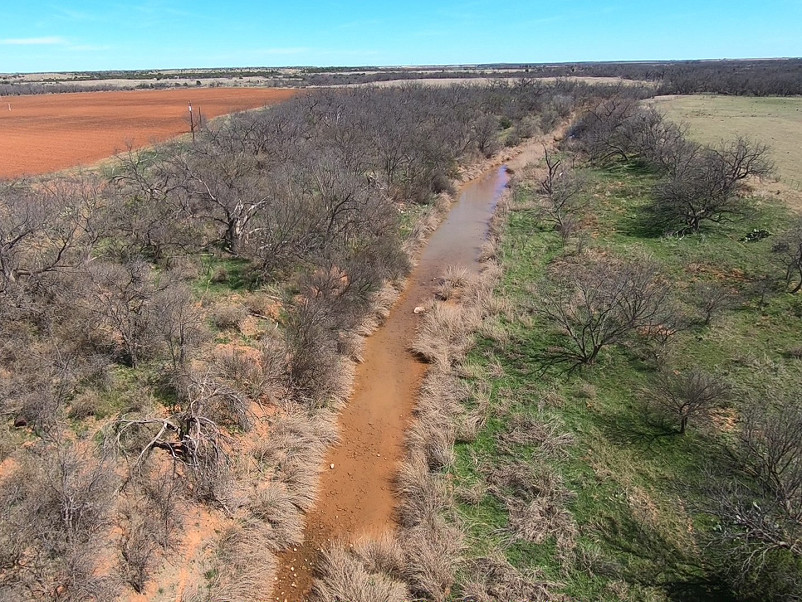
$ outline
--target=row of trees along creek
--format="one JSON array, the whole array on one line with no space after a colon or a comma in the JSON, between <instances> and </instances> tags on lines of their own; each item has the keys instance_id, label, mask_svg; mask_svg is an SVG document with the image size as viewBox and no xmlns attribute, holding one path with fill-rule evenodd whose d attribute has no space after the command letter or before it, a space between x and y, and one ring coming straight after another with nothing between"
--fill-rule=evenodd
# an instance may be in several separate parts
<instances>
[{"instance_id":1,"label":"row of trees along creek","mask_svg":"<svg viewBox=\"0 0 802 602\"><path fill-rule=\"evenodd\" d=\"M714 448L724 459L707 474L705 494L688 502L715 527L699 537L706 540L705 557L714 569L722 572L735 599L798 600L802 586L802 408L792 375L778 368L768 385L745 387L720 373L676 362L684 349L675 349L677 333L708 330L719 315L754 302L761 309L769 296L788 296L802 290L802 228L795 217L778 233L756 230L745 235L744 244L773 236L765 264L738 283L697 280L690 273L677 276L643 250L629 251L626 256L590 243L580 230L591 219L587 169L575 168L574 164L630 170L654 182L632 220L634 236L648 238L703 236L722 222L755 214L747 184L773 173L767 146L740 137L711 148L688 139L685 129L631 98L604 99L576 118L563 143L563 155L546 152L545 170L537 182L525 184L537 192L535 206L542 224L559 232L564 250L548 265L543 279L532 288L531 312L554 330L538 361L548 371L575 371L596 363L610 347L625 342L654 372L645 396L649 410L669 420L679 435L724 405L734 408L739 421L731 434L719 437ZM691 286L677 285L686 276Z\"/></svg>"}]
</instances>

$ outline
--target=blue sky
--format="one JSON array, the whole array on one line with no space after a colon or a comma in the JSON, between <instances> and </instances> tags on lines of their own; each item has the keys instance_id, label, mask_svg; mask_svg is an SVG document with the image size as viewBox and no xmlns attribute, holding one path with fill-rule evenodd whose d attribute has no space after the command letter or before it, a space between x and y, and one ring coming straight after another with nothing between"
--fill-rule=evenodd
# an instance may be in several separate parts
<instances>
[{"instance_id":1,"label":"blue sky","mask_svg":"<svg viewBox=\"0 0 802 602\"><path fill-rule=\"evenodd\" d=\"M802 56L802 0L675 0L670 2L647 0L479 0L335 1L249 2L242 0L131 0L127 2L91 0L2 0L0 15L0 72L21 72L196 67L311 65L388 65L762 57Z\"/></svg>"}]
</instances>

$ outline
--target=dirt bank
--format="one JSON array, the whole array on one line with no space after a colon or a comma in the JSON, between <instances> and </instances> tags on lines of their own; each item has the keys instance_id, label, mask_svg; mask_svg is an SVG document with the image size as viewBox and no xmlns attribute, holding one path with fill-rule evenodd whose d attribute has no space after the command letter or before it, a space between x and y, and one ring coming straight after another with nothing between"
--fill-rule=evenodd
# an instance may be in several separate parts
<instances>
[{"instance_id":1,"label":"dirt bank","mask_svg":"<svg viewBox=\"0 0 802 602\"><path fill-rule=\"evenodd\" d=\"M257 88L186 88L188 89L74 93L4 97L0 98L0 178L42 174L96 162L126 148L129 143L138 148L189 132L188 103L192 102L196 119L199 109L207 120L224 114L278 103L296 94L296 90Z\"/></svg>"}]
</instances>

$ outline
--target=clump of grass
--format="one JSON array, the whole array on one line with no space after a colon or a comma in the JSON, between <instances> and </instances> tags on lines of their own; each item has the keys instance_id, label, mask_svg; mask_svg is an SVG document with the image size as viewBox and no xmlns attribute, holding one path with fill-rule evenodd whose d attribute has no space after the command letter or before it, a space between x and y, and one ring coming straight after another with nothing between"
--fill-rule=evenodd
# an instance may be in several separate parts
<instances>
[{"instance_id":1,"label":"clump of grass","mask_svg":"<svg viewBox=\"0 0 802 602\"><path fill-rule=\"evenodd\" d=\"M465 354L473 341L472 333L479 324L479 317L478 312L459 306L452 306L441 303L435 303L425 316L419 328L418 334L412 348L414 352L427 361L435 364L439 370L444 371L448 370L452 364Z\"/></svg>"},{"instance_id":2,"label":"clump of grass","mask_svg":"<svg viewBox=\"0 0 802 602\"><path fill-rule=\"evenodd\" d=\"M386 533L378 538L364 538L358 541L352 548L352 553L361 560L364 567L371 573L382 573L397 579L401 579L406 571L406 561L404 549L393 534Z\"/></svg>"},{"instance_id":3,"label":"clump of grass","mask_svg":"<svg viewBox=\"0 0 802 602\"><path fill-rule=\"evenodd\" d=\"M321 468L323 456L327 448L338 440L336 424L330 411L322 410L304 410L300 408L289 408L287 412L277 417L271 426L268 437L258 442L252 452L253 457L262 465L275 471L277 480L285 486L292 503L299 508L305 511L309 509L317 498L319 484L318 477Z\"/></svg>"},{"instance_id":4,"label":"clump of grass","mask_svg":"<svg viewBox=\"0 0 802 602\"><path fill-rule=\"evenodd\" d=\"M555 596L553 592L558 585L550 582L537 572L533 570L522 572L517 569L507 560L502 552L496 550L494 553L474 559L467 566L465 572L468 577L462 588L463 599L479 602L493 602L502 600L536 602L551 602L555 600L562 600L563 596Z\"/></svg>"},{"instance_id":5,"label":"clump of grass","mask_svg":"<svg viewBox=\"0 0 802 602\"><path fill-rule=\"evenodd\" d=\"M565 425L553 421L546 421L542 418L527 412L513 414L507 422L505 429L498 437L498 443L499 449L510 455L515 455L517 447L523 446L533 448L542 457L553 459L566 456L567 450L574 442L574 435L566 431Z\"/></svg>"},{"instance_id":6,"label":"clump of grass","mask_svg":"<svg viewBox=\"0 0 802 602\"><path fill-rule=\"evenodd\" d=\"M270 531L268 527L254 519L226 527L221 531L213 557L209 563L208 569L194 582L189 583L185 589L182 599L193 602L223 600L230 600L236 602L260 599L273 585L277 567L277 560L272 551Z\"/></svg>"},{"instance_id":7,"label":"clump of grass","mask_svg":"<svg viewBox=\"0 0 802 602\"><path fill-rule=\"evenodd\" d=\"M433 520L404 531L402 535L408 561L407 580L412 590L419 595L440 602L446 600L454 583L464 545L462 532L457 528L446 523L444 519L438 516Z\"/></svg>"},{"instance_id":8,"label":"clump of grass","mask_svg":"<svg viewBox=\"0 0 802 602\"><path fill-rule=\"evenodd\" d=\"M448 266L439 281L435 294L438 299L445 301L454 298L465 287L468 282L469 278L468 270L464 267L452 266Z\"/></svg>"},{"instance_id":9,"label":"clump of grass","mask_svg":"<svg viewBox=\"0 0 802 602\"><path fill-rule=\"evenodd\" d=\"M365 547L361 547L361 553L352 551L341 545L337 545L323 551L322 559L319 568L319 578L315 581L312 600L318 602L406 602L409 598L409 592L404 583L391 577L377 567L375 549L368 553L368 561L364 559Z\"/></svg>"},{"instance_id":10,"label":"clump of grass","mask_svg":"<svg viewBox=\"0 0 802 602\"><path fill-rule=\"evenodd\" d=\"M299 544L303 543L303 518L295 503L295 496L287 491L286 487L272 481L256 492L248 505L248 509L251 515L270 526L270 548L275 551L280 551Z\"/></svg>"},{"instance_id":11,"label":"clump of grass","mask_svg":"<svg viewBox=\"0 0 802 602\"><path fill-rule=\"evenodd\" d=\"M396 477L396 487L401 499L398 511L398 516L400 524L405 527L413 527L425 522L432 522L447 507L449 498L447 489L442 479L430 472L428 463L422 455L408 459L402 463Z\"/></svg>"},{"instance_id":12,"label":"clump of grass","mask_svg":"<svg viewBox=\"0 0 802 602\"><path fill-rule=\"evenodd\" d=\"M215 305L211 313L211 318L214 326L220 330L237 330L248 315L247 309L240 304L227 301L223 301Z\"/></svg>"}]
</instances>

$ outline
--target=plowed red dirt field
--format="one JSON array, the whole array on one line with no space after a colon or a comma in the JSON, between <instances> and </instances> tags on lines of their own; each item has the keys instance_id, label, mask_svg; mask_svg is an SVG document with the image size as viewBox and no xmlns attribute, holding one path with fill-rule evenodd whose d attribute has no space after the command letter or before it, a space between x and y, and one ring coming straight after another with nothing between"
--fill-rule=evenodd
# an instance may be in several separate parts
<instances>
[{"instance_id":1,"label":"plowed red dirt field","mask_svg":"<svg viewBox=\"0 0 802 602\"><path fill-rule=\"evenodd\" d=\"M279 103L296 94L297 90L257 88L190 88L186 89L75 93L0 97L0 177L12 177L41 174L94 163L128 147L141 147L189 132L188 103L192 103L196 119L200 109L205 120L229 113Z\"/></svg>"}]
</instances>

